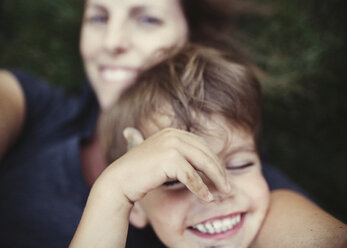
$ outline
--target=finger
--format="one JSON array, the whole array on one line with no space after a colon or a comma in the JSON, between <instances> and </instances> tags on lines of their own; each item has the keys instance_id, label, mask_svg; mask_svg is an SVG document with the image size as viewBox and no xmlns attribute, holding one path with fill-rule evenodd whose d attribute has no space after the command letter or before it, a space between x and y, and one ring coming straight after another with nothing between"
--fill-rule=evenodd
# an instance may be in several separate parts
<instances>
[{"instance_id":1,"label":"finger","mask_svg":"<svg viewBox=\"0 0 347 248\"><path fill-rule=\"evenodd\" d=\"M167 172L167 177L176 179L186 186L188 189L200 199L207 202L210 202L214 200L212 193L209 190L207 186L204 182L201 177L198 173L186 160L182 158L182 160L177 162L181 166L172 166L172 170Z\"/></svg>"},{"instance_id":2,"label":"finger","mask_svg":"<svg viewBox=\"0 0 347 248\"><path fill-rule=\"evenodd\" d=\"M202 154L201 150L196 149L192 149L188 150L185 148L185 144L183 144L178 148L179 152L183 154L189 163L198 171L202 173L215 185L218 190L225 193L229 193L230 189L230 184L229 184L225 170L221 170L219 166L212 160L207 156L202 155ZM190 154L185 154L188 153Z\"/></svg>"},{"instance_id":3,"label":"finger","mask_svg":"<svg viewBox=\"0 0 347 248\"><path fill-rule=\"evenodd\" d=\"M212 152L203 138L197 135L183 130L179 130L172 128L167 131L174 133L175 137L176 138L180 140L177 143L185 142L189 147L189 145L201 151L204 155L206 157L211 161L210 164L215 164L215 165L223 176L224 176L224 181L226 185L227 183L227 174L225 168L218 157L214 152ZM223 183L223 179L221 182ZM180 147L179 144L178 147Z\"/></svg>"},{"instance_id":4,"label":"finger","mask_svg":"<svg viewBox=\"0 0 347 248\"><path fill-rule=\"evenodd\" d=\"M167 128L166 130L173 133L173 135L177 135L178 137L183 138L185 142L200 149L207 155L217 163L215 164L221 164L219 159L217 155L211 151L203 138L193 133L183 130L172 128ZM175 134L178 133L179 135Z\"/></svg>"},{"instance_id":5,"label":"finger","mask_svg":"<svg viewBox=\"0 0 347 248\"><path fill-rule=\"evenodd\" d=\"M230 187L224 166L222 166L216 155L207 147L197 135L191 134L189 132L172 128L166 128L146 139L146 142L151 142L151 144L157 143L158 147L164 148L162 153L163 157L165 152L165 159L171 162L184 159L185 161L190 163L196 170L200 171L215 184L216 188L222 192L229 193Z\"/></svg>"},{"instance_id":6,"label":"finger","mask_svg":"<svg viewBox=\"0 0 347 248\"><path fill-rule=\"evenodd\" d=\"M216 188L222 192L229 193L230 189L230 185L228 181L226 172L223 166L223 170L220 163L219 163L205 152L206 149L200 149L201 146L198 147L194 145L188 140L189 143L186 143L186 139L182 138L182 136L176 136L171 142L169 146L173 147L176 152L173 152L172 159L176 156L182 156L197 170L202 172L209 179L215 184Z\"/></svg>"},{"instance_id":7,"label":"finger","mask_svg":"<svg viewBox=\"0 0 347 248\"><path fill-rule=\"evenodd\" d=\"M141 133L138 129L132 127L128 127L123 130L123 135L127 142L127 149L128 151L135 146L138 145L144 141L144 139Z\"/></svg>"},{"instance_id":8,"label":"finger","mask_svg":"<svg viewBox=\"0 0 347 248\"><path fill-rule=\"evenodd\" d=\"M200 149L204 152L218 164L221 165L221 164L220 160L217 155L213 152L211 150L205 140L200 136L190 132L184 131L182 130L184 135L185 134L188 138L190 142L191 141L193 145ZM221 167L223 166L219 166Z\"/></svg>"}]
</instances>

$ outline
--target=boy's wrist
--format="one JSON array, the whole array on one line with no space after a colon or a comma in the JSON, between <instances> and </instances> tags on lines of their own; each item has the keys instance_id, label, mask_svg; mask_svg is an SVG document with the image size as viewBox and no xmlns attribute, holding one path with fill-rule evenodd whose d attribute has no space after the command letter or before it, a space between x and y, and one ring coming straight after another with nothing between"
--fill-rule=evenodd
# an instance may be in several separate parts
<instances>
[{"instance_id":1,"label":"boy's wrist","mask_svg":"<svg viewBox=\"0 0 347 248\"><path fill-rule=\"evenodd\" d=\"M118 184L120 183L114 175L110 175L106 170L96 181L93 186L91 190L90 197L93 197L95 201L105 205L106 208L114 207L117 212L121 210L129 211L129 214L133 206L133 202L129 200L122 190L121 186Z\"/></svg>"},{"instance_id":2,"label":"boy's wrist","mask_svg":"<svg viewBox=\"0 0 347 248\"><path fill-rule=\"evenodd\" d=\"M85 209L82 216L80 223L72 241L70 247L124 247L127 230L129 223L130 212L131 212L133 206L122 193L117 183L112 182L111 177L101 175L94 184L90 192Z\"/></svg>"}]
</instances>

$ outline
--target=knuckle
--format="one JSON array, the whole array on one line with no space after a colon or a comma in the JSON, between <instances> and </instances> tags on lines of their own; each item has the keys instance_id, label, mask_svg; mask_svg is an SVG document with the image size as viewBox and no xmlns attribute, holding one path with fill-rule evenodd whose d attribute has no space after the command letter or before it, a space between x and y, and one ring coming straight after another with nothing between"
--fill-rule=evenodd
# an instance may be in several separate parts
<instances>
[{"instance_id":1,"label":"knuckle","mask_svg":"<svg viewBox=\"0 0 347 248\"><path fill-rule=\"evenodd\" d=\"M171 148L167 150L166 155L168 159L172 161L172 160L174 161L178 160L178 159L180 156L180 154L178 150L174 148Z\"/></svg>"},{"instance_id":2,"label":"knuckle","mask_svg":"<svg viewBox=\"0 0 347 248\"><path fill-rule=\"evenodd\" d=\"M213 166L211 165L213 165L209 159L208 158L206 159L201 159L200 158L199 163L201 166L202 170L206 172L207 173L209 173L214 170L212 170Z\"/></svg>"},{"instance_id":3,"label":"knuckle","mask_svg":"<svg viewBox=\"0 0 347 248\"><path fill-rule=\"evenodd\" d=\"M198 142L201 142L199 143L206 147L208 148L208 145L205 139L200 136L197 135L195 136Z\"/></svg>"},{"instance_id":4,"label":"knuckle","mask_svg":"<svg viewBox=\"0 0 347 248\"><path fill-rule=\"evenodd\" d=\"M181 175L184 180L185 181L187 181L185 182L192 184L190 183L194 182L194 170L190 168L185 168L181 170Z\"/></svg>"},{"instance_id":5,"label":"knuckle","mask_svg":"<svg viewBox=\"0 0 347 248\"><path fill-rule=\"evenodd\" d=\"M200 191L201 188L203 188L203 182L201 178L195 170L191 170L187 175L187 180L196 191Z\"/></svg>"},{"instance_id":6,"label":"knuckle","mask_svg":"<svg viewBox=\"0 0 347 248\"><path fill-rule=\"evenodd\" d=\"M196 177L196 172L192 169L188 169L186 173L187 181L195 183L197 178Z\"/></svg>"},{"instance_id":7,"label":"knuckle","mask_svg":"<svg viewBox=\"0 0 347 248\"><path fill-rule=\"evenodd\" d=\"M176 132L177 134L177 130L173 128L169 127L167 127L163 129L162 130L161 132L166 135L169 136L175 135Z\"/></svg>"},{"instance_id":8,"label":"knuckle","mask_svg":"<svg viewBox=\"0 0 347 248\"><path fill-rule=\"evenodd\" d=\"M165 144L170 147L177 147L179 146L181 142L178 136L174 133L170 133L166 134L165 140Z\"/></svg>"}]
</instances>

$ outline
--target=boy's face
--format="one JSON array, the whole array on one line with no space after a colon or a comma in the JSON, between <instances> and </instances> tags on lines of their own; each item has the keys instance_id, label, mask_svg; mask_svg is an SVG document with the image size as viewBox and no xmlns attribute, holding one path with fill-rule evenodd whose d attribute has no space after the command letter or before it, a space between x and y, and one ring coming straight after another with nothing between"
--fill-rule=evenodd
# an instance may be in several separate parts
<instances>
[{"instance_id":1,"label":"boy's face","mask_svg":"<svg viewBox=\"0 0 347 248\"><path fill-rule=\"evenodd\" d=\"M145 219L150 223L158 236L167 247L191 248L198 247L218 247L239 248L248 247L254 239L260 228L266 214L269 203L269 191L261 172L260 160L256 151L252 135L236 129L231 129L222 118L214 119L214 123L205 119L201 123L206 123L208 130L205 135L201 135L209 146L211 150L217 154L226 168L233 193L227 196L219 193L208 179L204 178L216 201L209 203L203 203L182 184L164 185L150 192L135 207L141 210L131 218L132 225L141 226L137 223L143 223Z\"/></svg>"}]
</instances>

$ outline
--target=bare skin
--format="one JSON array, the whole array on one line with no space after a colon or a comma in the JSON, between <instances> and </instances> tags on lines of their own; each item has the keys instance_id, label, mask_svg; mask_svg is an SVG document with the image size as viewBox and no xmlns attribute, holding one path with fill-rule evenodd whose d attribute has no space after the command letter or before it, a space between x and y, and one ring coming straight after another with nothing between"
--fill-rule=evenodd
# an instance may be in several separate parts
<instances>
[{"instance_id":1,"label":"bare skin","mask_svg":"<svg viewBox=\"0 0 347 248\"><path fill-rule=\"evenodd\" d=\"M288 191L277 191L272 194L272 199L270 211L259 236L254 244L254 247L278 247L279 243L283 247L345 247L347 242L346 238L347 236L346 225L337 220L298 194ZM0 116L1 120L0 127L0 157L2 157L16 139L21 131L25 117L25 106L23 93L17 81L12 75L5 71L0 71ZM98 183L99 186L92 189L84 215L88 215L93 216L94 221L97 223L96 228L100 233L100 237L109 237L106 234L112 232L113 225L107 227L106 223L116 223L114 222L109 222L110 218L115 211L120 208L125 210L124 216L129 216L132 205L131 203L122 201L126 208L120 205L114 207L108 212L100 206L101 202L94 200L104 198L111 204L117 200L109 196L113 193L103 189L107 188L107 179L104 183ZM125 231L127 231L128 219L125 217L125 223L117 223L118 229L123 225ZM82 226L86 225L82 219L81 224ZM104 238L99 239L106 242L108 241ZM75 235L82 234L79 230ZM98 209L103 209L103 211L94 211ZM293 235L286 235L291 232ZM288 223L288 225L283 225L283 223ZM125 240L119 245L124 244ZM110 234L110 237L116 238Z\"/></svg>"},{"instance_id":2,"label":"bare skin","mask_svg":"<svg viewBox=\"0 0 347 248\"><path fill-rule=\"evenodd\" d=\"M293 248L297 247L304 248L342 248L347 247L347 226L343 223L327 213L313 203L297 193L287 190L277 190L271 193L271 202L269 212L262 229L252 247L255 248L275 248L279 247L284 248Z\"/></svg>"},{"instance_id":3,"label":"bare skin","mask_svg":"<svg viewBox=\"0 0 347 248\"><path fill-rule=\"evenodd\" d=\"M307 204L307 200L293 193L273 193L273 202L268 219L265 223L264 230L259 236L257 244L261 247L271 247L271 244L277 244L276 248L285 246L279 245L282 240L290 247L295 247L290 244L296 244L299 237L305 243L306 247L323 247L316 244L314 237L320 237L321 244L333 244L339 239L342 243L346 241L340 238L345 236L345 225L341 228L341 223L327 214L323 211L316 211L317 207L313 204ZM81 222L81 228L77 231L76 235L86 234L86 243L80 247L90 247L93 243L88 243L88 238L93 238L94 233L98 239L96 243L105 248L117 240L119 247L124 246L124 239L120 239L114 235L109 235L116 228L127 230L128 220L132 206L131 202L123 200L124 194L119 200L112 197L118 192L110 191L110 184L114 183L112 173L116 165L132 163L138 163L135 156L130 155L121 160L113 163L92 189L84 215L90 217L90 222L86 223L84 217ZM23 93L16 79L9 73L5 71L0 71L0 159L16 140L23 127L25 116L25 103ZM100 149L96 137L92 142L84 144L81 148L83 171L91 186L106 165L100 154ZM112 51L122 51L121 56L127 54L130 43L123 39L121 43L117 43L117 39L101 39L100 47L103 54L114 64L119 53L113 53ZM317 228L315 232L298 225L306 218L305 223L316 223L325 228ZM114 213L121 210L126 217L122 222L114 220ZM172 132L170 137L176 141L175 146L180 147L180 133ZM154 153L150 146L146 146L144 151L140 146L136 151L140 153L150 151ZM182 153L176 152L171 159L186 159ZM127 198L134 200L142 192L132 192ZM302 232L291 235L285 235L295 231L298 227ZM168 174L176 172L170 167L166 167ZM153 142L168 134L162 132ZM325 229L329 230L330 236L322 233ZM154 155L152 159L160 159L160 154ZM107 102L105 97L101 93L100 98ZM143 39L138 39L141 45L144 44ZM95 163L99 165L97 170L94 170ZM299 209L294 207L299 205L305 206ZM283 211L284 207L288 207L290 211ZM152 46L152 40L158 41L159 39L149 39ZM95 158L91 164L90 157ZM202 192L201 198L207 196ZM120 1L128 4L131 1ZM171 19L176 23L178 18ZM93 42L91 38L85 40ZM105 55L104 51L111 51ZM289 225L282 225L288 221ZM93 231L92 235L87 231ZM157 0L152 2L158 4ZM168 37L165 35L165 42ZM114 13L109 10L109 14ZM70 245L78 244L74 242ZM90 44L86 47L91 48ZM313 217L312 212L316 213ZM118 33L124 34L124 31Z\"/></svg>"},{"instance_id":4,"label":"bare skin","mask_svg":"<svg viewBox=\"0 0 347 248\"><path fill-rule=\"evenodd\" d=\"M9 147L14 143L22 128L24 121L24 116L25 108L24 97L23 92L17 80L13 76L13 75L6 71L0 69L0 159L1 159Z\"/></svg>"},{"instance_id":5,"label":"bare skin","mask_svg":"<svg viewBox=\"0 0 347 248\"><path fill-rule=\"evenodd\" d=\"M144 165L139 166L138 161L142 161L148 154L149 149L163 149L161 138L170 140L170 129L164 129L133 149L106 169L98 179L93 187L80 223L70 247L125 247L125 243L129 221L135 202L139 200L149 191L165 182L169 175L177 175L185 170L185 165L175 168L169 165L160 163L161 159L158 157ZM325 247L344 248L347 242L347 226L333 217L305 198L296 193L286 190L277 190L272 193L270 208L264 224L252 246L254 248L269 248L282 247L286 248L305 247ZM193 193L203 200L208 201L208 192L199 177L192 176L196 182L184 181L186 176L180 178ZM182 161L185 155L180 152L176 138L174 138L166 144L167 151L175 151L171 161ZM203 166L198 169L209 175L210 179L218 185L220 190L225 192L228 190L218 183L218 179L223 181L224 175L216 170L215 174L206 172L208 167ZM125 136L128 141L137 143L130 146L136 145L142 142L134 133L130 132ZM212 153L210 159L211 165L216 165ZM200 155L207 156L195 147ZM190 142L190 136L188 142L194 147L194 141ZM162 154L165 158L171 152ZM147 167L157 167L155 171ZM183 139L188 138L184 137L187 133L183 132ZM151 174L146 177L146 172ZM159 172L153 175L153 171ZM160 164L155 164L156 160ZM141 175L140 180L137 175Z\"/></svg>"},{"instance_id":6,"label":"bare skin","mask_svg":"<svg viewBox=\"0 0 347 248\"><path fill-rule=\"evenodd\" d=\"M96 181L89 196L88 201L79 226L69 247L124 247L130 215L134 203L142 199L145 194L155 188L159 187L169 179L177 179L187 186L193 194L204 201L212 201L213 197L197 170L201 172L215 184L216 188L225 193L230 191L226 177L225 169L222 168L216 155L211 152L198 136L184 131L166 128L150 137L127 153L109 166L105 170ZM153 150L157 151L155 156L149 155Z\"/></svg>"}]
</instances>

